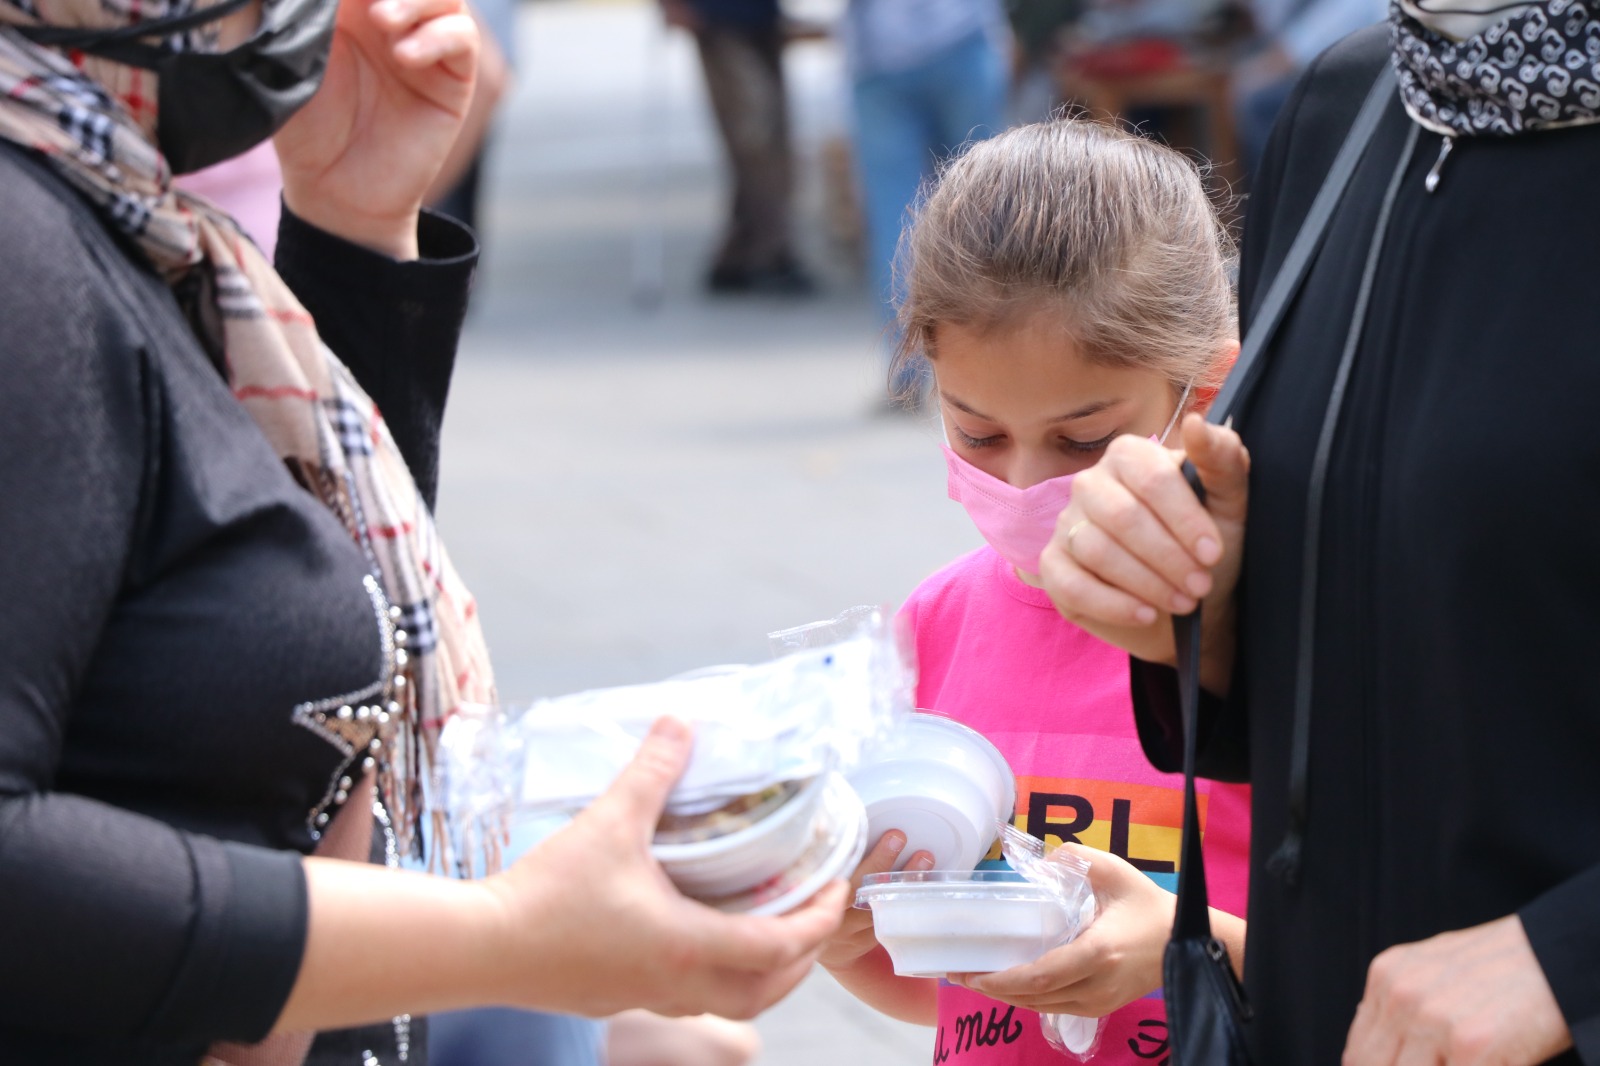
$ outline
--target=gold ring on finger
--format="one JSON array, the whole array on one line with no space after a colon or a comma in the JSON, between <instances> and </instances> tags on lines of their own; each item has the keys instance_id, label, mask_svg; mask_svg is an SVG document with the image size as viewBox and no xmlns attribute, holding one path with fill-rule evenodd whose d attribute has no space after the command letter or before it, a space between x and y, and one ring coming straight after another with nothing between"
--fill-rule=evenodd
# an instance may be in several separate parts
<instances>
[{"instance_id":1,"label":"gold ring on finger","mask_svg":"<svg viewBox=\"0 0 1600 1066\"><path fill-rule=\"evenodd\" d=\"M1066 532L1064 540L1067 553L1076 557L1073 548L1073 539L1080 530L1089 523L1089 519L1083 518L1072 524Z\"/></svg>"}]
</instances>

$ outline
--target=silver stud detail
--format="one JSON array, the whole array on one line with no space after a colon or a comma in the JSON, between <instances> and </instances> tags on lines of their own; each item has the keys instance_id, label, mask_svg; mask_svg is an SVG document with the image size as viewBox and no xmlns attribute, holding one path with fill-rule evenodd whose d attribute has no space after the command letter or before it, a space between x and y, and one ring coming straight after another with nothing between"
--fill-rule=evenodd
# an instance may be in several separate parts
<instances>
[{"instance_id":1,"label":"silver stud detail","mask_svg":"<svg viewBox=\"0 0 1600 1066\"><path fill-rule=\"evenodd\" d=\"M374 758L368 757L363 760L361 765L364 773L371 773L375 768L376 764Z\"/></svg>"},{"instance_id":2,"label":"silver stud detail","mask_svg":"<svg viewBox=\"0 0 1600 1066\"><path fill-rule=\"evenodd\" d=\"M394 640L397 645L405 645L409 639L406 631L402 629L396 629L394 632Z\"/></svg>"},{"instance_id":3,"label":"silver stud detail","mask_svg":"<svg viewBox=\"0 0 1600 1066\"><path fill-rule=\"evenodd\" d=\"M327 825L329 821L329 816L325 811L317 815L315 822L318 827L323 827Z\"/></svg>"},{"instance_id":4,"label":"silver stud detail","mask_svg":"<svg viewBox=\"0 0 1600 1066\"><path fill-rule=\"evenodd\" d=\"M347 791L352 788L353 782L351 776L344 776L340 778L337 788L343 791Z\"/></svg>"},{"instance_id":5,"label":"silver stud detail","mask_svg":"<svg viewBox=\"0 0 1600 1066\"><path fill-rule=\"evenodd\" d=\"M337 717L342 720L350 720L353 716L353 711L352 707L348 705L344 705L339 708L337 712Z\"/></svg>"},{"instance_id":6,"label":"silver stud detail","mask_svg":"<svg viewBox=\"0 0 1600 1066\"><path fill-rule=\"evenodd\" d=\"M359 721L366 721L371 717L373 710L372 706L362 705L356 709L356 716Z\"/></svg>"},{"instance_id":7,"label":"silver stud detail","mask_svg":"<svg viewBox=\"0 0 1600 1066\"><path fill-rule=\"evenodd\" d=\"M345 789L339 789L334 794L333 800L335 804L343 804L348 800L349 794Z\"/></svg>"},{"instance_id":8,"label":"silver stud detail","mask_svg":"<svg viewBox=\"0 0 1600 1066\"><path fill-rule=\"evenodd\" d=\"M388 711L379 711L377 715L377 722L381 725L386 725L389 723L391 716Z\"/></svg>"},{"instance_id":9,"label":"silver stud detail","mask_svg":"<svg viewBox=\"0 0 1600 1066\"><path fill-rule=\"evenodd\" d=\"M382 740L375 737L369 742L368 747L369 750L375 753L382 750Z\"/></svg>"},{"instance_id":10,"label":"silver stud detail","mask_svg":"<svg viewBox=\"0 0 1600 1066\"><path fill-rule=\"evenodd\" d=\"M394 654L396 667L403 667L407 662L409 657L405 650L397 648Z\"/></svg>"},{"instance_id":11,"label":"silver stud detail","mask_svg":"<svg viewBox=\"0 0 1600 1066\"><path fill-rule=\"evenodd\" d=\"M392 605L388 608L388 612L390 619L397 621L401 618L403 612L399 605Z\"/></svg>"},{"instance_id":12,"label":"silver stud detail","mask_svg":"<svg viewBox=\"0 0 1600 1066\"><path fill-rule=\"evenodd\" d=\"M396 674L393 680L394 687L398 689L403 687L407 684L404 674Z\"/></svg>"},{"instance_id":13,"label":"silver stud detail","mask_svg":"<svg viewBox=\"0 0 1600 1066\"><path fill-rule=\"evenodd\" d=\"M387 706L387 711L392 715L400 715L402 712L402 707L397 701L390 701Z\"/></svg>"}]
</instances>

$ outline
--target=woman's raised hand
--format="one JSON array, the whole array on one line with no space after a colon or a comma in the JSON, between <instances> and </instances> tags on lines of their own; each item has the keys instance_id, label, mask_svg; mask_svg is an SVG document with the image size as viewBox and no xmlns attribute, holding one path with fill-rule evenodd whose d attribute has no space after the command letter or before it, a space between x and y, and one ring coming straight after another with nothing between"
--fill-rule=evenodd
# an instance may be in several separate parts
<instances>
[{"instance_id":1,"label":"woman's raised hand","mask_svg":"<svg viewBox=\"0 0 1600 1066\"><path fill-rule=\"evenodd\" d=\"M634 760L605 794L507 871L486 882L500 900L501 948L494 963L504 1002L590 1016L604 1016L638 1006L666 1015L710 1014L747 1019L781 998L807 974L826 939L837 930L846 905L847 884L834 881L800 909L780 917L732 916L687 899L676 890L651 855L651 840L665 800L687 763L692 744L688 728L665 719L654 727Z\"/></svg>"},{"instance_id":2,"label":"woman's raised hand","mask_svg":"<svg viewBox=\"0 0 1600 1066\"><path fill-rule=\"evenodd\" d=\"M417 257L416 224L423 199L460 129L471 100L480 43L477 28L464 0L341 0L327 72L317 93L273 138L283 169L285 203L297 216L331 233L401 260Z\"/></svg>"},{"instance_id":3,"label":"woman's raised hand","mask_svg":"<svg viewBox=\"0 0 1600 1066\"><path fill-rule=\"evenodd\" d=\"M1233 654L1232 598L1238 576L1248 502L1249 455L1237 434L1190 413L1181 426L1183 449L1173 450L1128 434L1113 441L1101 461L1077 476L1070 505L1058 519L1056 532L1040 559L1043 584L1063 617L1141 659L1171 663L1174 651L1170 617L1190 612L1202 598L1207 606L1202 682L1214 692L1226 692ZM1181 467L1186 455L1194 464L1208 493L1202 505L1183 477Z\"/></svg>"}]
</instances>

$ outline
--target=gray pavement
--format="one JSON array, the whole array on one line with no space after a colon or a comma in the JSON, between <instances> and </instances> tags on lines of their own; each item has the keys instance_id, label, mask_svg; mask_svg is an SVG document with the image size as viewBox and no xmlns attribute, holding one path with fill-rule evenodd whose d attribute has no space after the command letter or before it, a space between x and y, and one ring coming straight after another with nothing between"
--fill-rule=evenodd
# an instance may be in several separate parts
<instances>
[{"instance_id":1,"label":"gray pavement","mask_svg":"<svg viewBox=\"0 0 1600 1066\"><path fill-rule=\"evenodd\" d=\"M690 41L660 32L651 2L548 0L524 6L519 19L520 75L503 117L488 179L484 263L446 425L440 520L457 562L479 597L504 699L515 700L656 678L697 666L762 658L767 631L825 617L856 603L898 603L923 575L979 541L959 508L947 500L936 432L928 421L872 413L882 385L875 347L880 328L845 253L824 234L819 148L845 121L838 57L827 43L796 46L788 57L802 170L801 243L825 290L812 301L709 299L698 291L703 261L717 235L723 194L717 153ZM890 1021L857 1004L820 972L758 1022L766 1045L762 1066L890 1066L928 1061L932 1031ZM641 307L639 281L662 278L659 304Z\"/></svg>"}]
</instances>

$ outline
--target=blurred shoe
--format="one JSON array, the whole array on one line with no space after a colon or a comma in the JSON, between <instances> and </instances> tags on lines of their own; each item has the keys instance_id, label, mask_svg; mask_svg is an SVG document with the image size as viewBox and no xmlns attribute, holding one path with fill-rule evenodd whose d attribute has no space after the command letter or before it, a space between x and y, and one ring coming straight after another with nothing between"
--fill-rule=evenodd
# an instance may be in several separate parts
<instances>
[{"instance_id":1,"label":"blurred shoe","mask_svg":"<svg viewBox=\"0 0 1600 1066\"><path fill-rule=\"evenodd\" d=\"M749 269L717 265L709 273L706 280L707 291L717 294L741 294L787 296L808 296L815 293L817 287L809 274L794 261L787 260L770 267Z\"/></svg>"}]
</instances>

